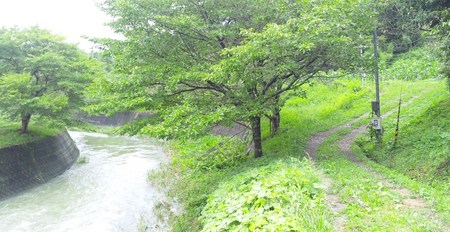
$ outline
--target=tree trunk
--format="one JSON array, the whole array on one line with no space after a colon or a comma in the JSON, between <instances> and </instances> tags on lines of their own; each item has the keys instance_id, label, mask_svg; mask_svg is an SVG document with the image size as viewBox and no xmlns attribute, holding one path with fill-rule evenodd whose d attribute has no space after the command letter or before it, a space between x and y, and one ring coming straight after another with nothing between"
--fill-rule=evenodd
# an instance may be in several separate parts
<instances>
[{"instance_id":1,"label":"tree trunk","mask_svg":"<svg viewBox=\"0 0 450 232\"><path fill-rule=\"evenodd\" d=\"M270 117L271 129L271 134L274 135L278 130L280 126L280 118L281 120L280 112L280 108L277 106L276 106L273 111L273 115Z\"/></svg>"},{"instance_id":2,"label":"tree trunk","mask_svg":"<svg viewBox=\"0 0 450 232\"><path fill-rule=\"evenodd\" d=\"M24 134L28 133L28 128L29 122L31 118L31 114L26 114L22 116L22 125L20 130L22 134Z\"/></svg>"},{"instance_id":3,"label":"tree trunk","mask_svg":"<svg viewBox=\"0 0 450 232\"><path fill-rule=\"evenodd\" d=\"M261 118L258 116L253 116L251 120L251 124L253 139L254 146L255 158L258 158L263 156L262 146L261 129Z\"/></svg>"},{"instance_id":4,"label":"tree trunk","mask_svg":"<svg viewBox=\"0 0 450 232\"><path fill-rule=\"evenodd\" d=\"M270 117L271 129L271 135L274 135L278 130L280 126L280 122L281 118L280 113L280 96L278 95L274 97L275 105L272 111L272 116ZM279 84L277 86L277 91L281 90L283 85Z\"/></svg>"}]
</instances>

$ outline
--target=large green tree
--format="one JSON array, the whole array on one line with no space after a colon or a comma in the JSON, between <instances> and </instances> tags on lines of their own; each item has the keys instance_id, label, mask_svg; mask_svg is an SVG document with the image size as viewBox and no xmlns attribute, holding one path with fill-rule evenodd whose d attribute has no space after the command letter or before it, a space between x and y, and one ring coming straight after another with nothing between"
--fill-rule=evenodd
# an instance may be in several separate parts
<instances>
[{"instance_id":1,"label":"large green tree","mask_svg":"<svg viewBox=\"0 0 450 232\"><path fill-rule=\"evenodd\" d=\"M27 133L30 120L33 115L47 116L56 119L60 119L77 110L82 103L82 92L91 81L91 77L95 72L97 64L74 45L63 42L65 38L52 34L46 30L36 27L26 29L12 28L0 28L0 113L8 116L14 120L20 117L21 123L21 133Z\"/></svg>"},{"instance_id":2,"label":"large green tree","mask_svg":"<svg viewBox=\"0 0 450 232\"><path fill-rule=\"evenodd\" d=\"M207 126L217 123L239 122L249 126L252 132L256 157L262 156L261 125L261 117L266 115L273 116L280 107L280 96L287 91L298 88L311 78L322 75L325 71L342 67L350 68L359 54L357 47L360 35L365 30L360 26L364 20L370 19L370 15L365 14L363 5L358 5L358 1L250 1L242 0L220 1L180 1L109 0L103 6L115 19L111 26L124 35L128 39L107 44L119 70L129 75L110 85L105 81L96 84L92 92L102 95L101 89L109 90L117 99L122 97L124 108L140 107L160 112L163 120L159 125L145 126L141 131L161 136L194 135L203 131ZM118 90L128 90L128 96L117 95Z\"/></svg>"}]
</instances>

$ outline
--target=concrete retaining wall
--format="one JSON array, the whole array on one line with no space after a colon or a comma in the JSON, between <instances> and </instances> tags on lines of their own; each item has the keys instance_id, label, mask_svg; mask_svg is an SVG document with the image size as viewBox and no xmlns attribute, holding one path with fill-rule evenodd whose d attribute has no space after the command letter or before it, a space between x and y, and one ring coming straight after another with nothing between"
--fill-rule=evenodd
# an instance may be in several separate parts
<instances>
[{"instance_id":1,"label":"concrete retaining wall","mask_svg":"<svg viewBox=\"0 0 450 232\"><path fill-rule=\"evenodd\" d=\"M121 126L129 122L133 121L137 119L148 117L152 115L150 112L126 112L122 113L119 113L115 115L111 116L99 115L87 116L89 115L78 114L77 117L80 120L90 123L94 125L105 126Z\"/></svg>"},{"instance_id":2,"label":"concrete retaining wall","mask_svg":"<svg viewBox=\"0 0 450 232\"><path fill-rule=\"evenodd\" d=\"M33 187L40 185L61 174L72 166L79 156L79 151L69 134L65 131L55 136L49 137L39 141L3 148L0 149L0 200L6 198Z\"/></svg>"},{"instance_id":3,"label":"concrete retaining wall","mask_svg":"<svg viewBox=\"0 0 450 232\"><path fill-rule=\"evenodd\" d=\"M244 140L251 137L251 135L250 130L246 127L240 124L235 123L235 124L230 127L219 125L213 126L210 132L210 133L214 135L219 135L231 137L235 137Z\"/></svg>"}]
</instances>

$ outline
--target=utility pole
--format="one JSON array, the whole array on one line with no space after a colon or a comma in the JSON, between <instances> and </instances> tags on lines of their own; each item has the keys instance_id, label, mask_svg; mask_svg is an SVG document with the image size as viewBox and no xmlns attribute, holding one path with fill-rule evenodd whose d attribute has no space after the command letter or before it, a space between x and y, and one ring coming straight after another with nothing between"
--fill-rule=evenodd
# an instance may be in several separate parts
<instances>
[{"instance_id":1,"label":"utility pole","mask_svg":"<svg viewBox=\"0 0 450 232\"><path fill-rule=\"evenodd\" d=\"M365 73L364 71L361 75L361 86L364 86ZM360 54L362 58L364 51L364 47L361 43L360 48ZM364 34L360 33L360 39L362 39L363 35Z\"/></svg>"},{"instance_id":2,"label":"utility pole","mask_svg":"<svg viewBox=\"0 0 450 232\"><path fill-rule=\"evenodd\" d=\"M379 80L378 63L379 55L377 49L377 40L378 42L377 34L377 30L375 26L373 33L374 57L375 55L375 75L376 95L376 101L372 102L372 111L376 113L376 118L372 120L372 126L375 130L376 134L376 137L378 144L381 144L381 139L382 129L381 122L380 101Z\"/></svg>"}]
</instances>

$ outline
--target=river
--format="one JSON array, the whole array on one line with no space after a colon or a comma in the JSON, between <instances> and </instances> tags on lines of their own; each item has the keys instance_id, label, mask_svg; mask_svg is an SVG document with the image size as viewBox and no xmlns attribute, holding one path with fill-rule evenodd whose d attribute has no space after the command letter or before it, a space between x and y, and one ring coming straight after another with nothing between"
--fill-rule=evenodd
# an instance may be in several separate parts
<instances>
[{"instance_id":1,"label":"river","mask_svg":"<svg viewBox=\"0 0 450 232\"><path fill-rule=\"evenodd\" d=\"M150 226L147 231L164 231L165 229L157 226L156 219L152 212L153 205L165 197L146 180L148 171L158 168L160 164L169 161L156 141L132 137L110 136L95 133L75 132L69 132L80 150L80 157L86 157L87 163L78 163L61 175L41 186L34 188L19 195L0 202L0 232L7 232L16 231L20 232L87 231L104 232L114 231L136 231L144 222Z\"/></svg>"}]
</instances>

